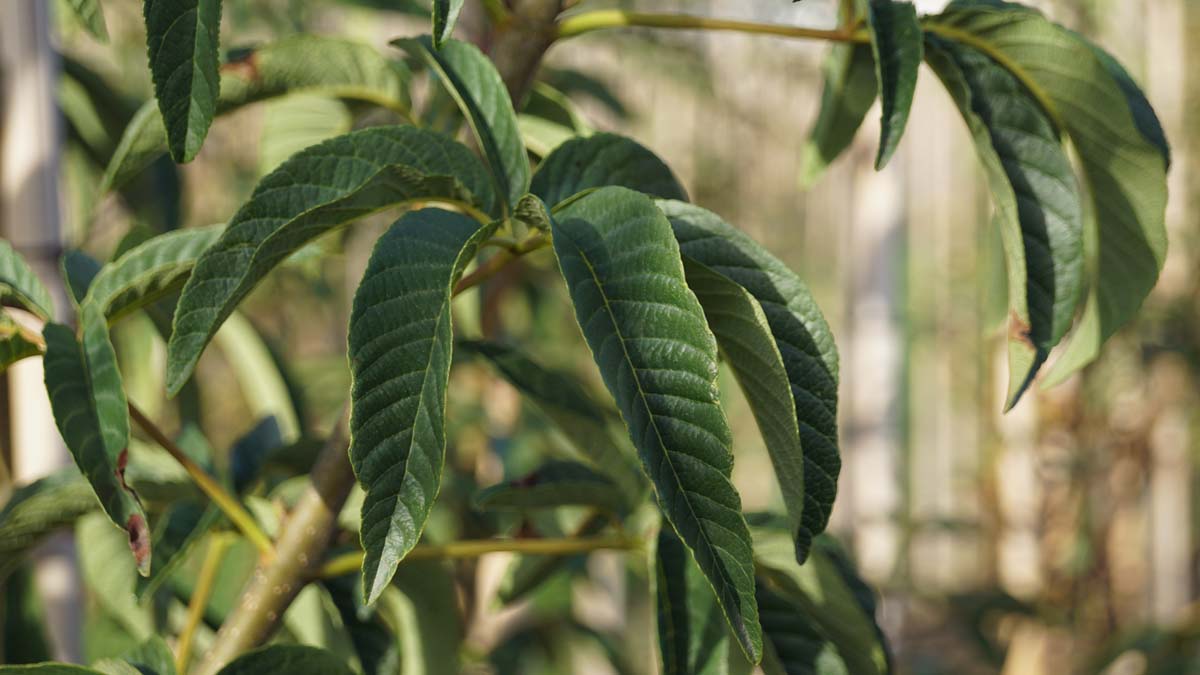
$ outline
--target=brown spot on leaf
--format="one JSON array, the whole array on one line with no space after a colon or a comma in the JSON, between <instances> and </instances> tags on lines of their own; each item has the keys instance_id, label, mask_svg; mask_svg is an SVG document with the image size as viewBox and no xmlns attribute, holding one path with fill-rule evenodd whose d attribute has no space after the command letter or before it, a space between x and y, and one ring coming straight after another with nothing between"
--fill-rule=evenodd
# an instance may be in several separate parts
<instances>
[{"instance_id":1,"label":"brown spot on leaf","mask_svg":"<svg viewBox=\"0 0 1200 675\"><path fill-rule=\"evenodd\" d=\"M540 480L539 472L535 471L523 477L510 483L511 487L522 488L527 488L532 487L538 484Z\"/></svg>"},{"instance_id":2,"label":"brown spot on leaf","mask_svg":"<svg viewBox=\"0 0 1200 675\"><path fill-rule=\"evenodd\" d=\"M1018 316L1016 312L1010 310L1009 317L1009 337L1010 341L1020 341L1032 349L1036 348L1034 347L1031 337L1031 328L1029 324Z\"/></svg>"},{"instance_id":3,"label":"brown spot on leaf","mask_svg":"<svg viewBox=\"0 0 1200 675\"><path fill-rule=\"evenodd\" d=\"M228 74L236 76L249 81L258 81L260 77L258 65L258 55L256 50L250 50L227 62L220 67L221 74Z\"/></svg>"},{"instance_id":4,"label":"brown spot on leaf","mask_svg":"<svg viewBox=\"0 0 1200 675\"><path fill-rule=\"evenodd\" d=\"M144 576L149 574L151 547L150 534L145 520L140 514L132 514L126 524L126 530L128 534L130 547L135 559L139 572Z\"/></svg>"}]
</instances>

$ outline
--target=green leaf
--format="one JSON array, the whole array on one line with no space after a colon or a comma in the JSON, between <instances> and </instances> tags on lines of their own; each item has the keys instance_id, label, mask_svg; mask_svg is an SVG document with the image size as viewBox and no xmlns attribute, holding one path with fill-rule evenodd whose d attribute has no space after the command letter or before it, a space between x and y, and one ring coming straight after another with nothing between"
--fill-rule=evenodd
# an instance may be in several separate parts
<instances>
[{"instance_id":1,"label":"green leaf","mask_svg":"<svg viewBox=\"0 0 1200 675\"><path fill-rule=\"evenodd\" d=\"M0 301L9 300L18 306L46 320L50 319L54 313L54 306L50 294L21 255L15 251L7 240L0 239Z\"/></svg>"},{"instance_id":2,"label":"green leaf","mask_svg":"<svg viewBox=\"0 0 1200 675\"><path fill-rule=\"evenodd\" d=\"M103 13L99 0L68 0L68 4L79 21L88 32L100 42L107 43L109 38Z\"/></svg>"},{"instance_id":3,"label":"green leaf","mask_svg":"<svg viewBox=\"0 0 1200 675\"><path fill-rule=\"evenodd\" d=\"M606 384L615 399L656 491L662 508L716 590L718 601L740 643L753 662L760 660L762 643L753 594L753 564L740 498L730 479L732 466L731 437L716 387L717 349L697 299L687 287L677 245L668 222L649 197L624 188L606 186L563 207L553 222L554 247L575 308L576 316Z\"/></svg>"},{"instance_id":4,"label":"green leaf","mask_svg":"<svg viewBox=\"0 0 1200 675\"><path fill-rule=\"evenodd\" d=\"M362 594L359 577L344 575L336 578L322 580L321 584L329 594L361 664L364 675L387 675L399 672L399 639L387 626L378 611L368 612L361 600Z\"/></svg>"},{"instance_id":5,"label":"green leaf","mask_svg":"<svg viewBox=\"0 0 1200 675\"><path fill-rule=\"evenodd\" d=\"M891 0L870 0L867 15L882 111L880 144L876 160L876 169L883 169L900 142L910 113L920 65L923 58L923 34L915 8L911 3Z\"/></svg>"},{"instance_id":6,"label":"green leaf","mask_svg":"<svg viewBox=\"0 0 1200 675\"><path fill-rule=\"evenodd\" d=\"M544 415L550 419L577 450L577 457L612 479L619 487L629 503L640 501L647 488L644 475L630 452L624 452L611 430L611 425L620 421L615 411L601 405L568 373L547 368L534 361L518 349L498 343L478 341L463 341L457 344L465 352L485 357L499 373L523 395L530 399Z\"/></svg>"},{"instance_id":7,"label":"green leaf","mask_svg":"<svg viewBox=\"0 0 1200 675\"><path fill-rule=\"evenodd\" d=\"M246 653L231 662L218 671L218 675L261 675L265 673L287 673L291 675L352 675L352 671L334 654L326 650L301 645L277 644Z\"/></svg>"},{"instance_id":8,"label":"green leaf","mask_svg":"<svg viewBox=\"0 0 1200 675\"><path fill-rule=\"evenodd\" d=\"M81 346L70 329L59 324L47 323L43 332L47 347L44 362L46 387L57 426L76 463L91 485L109 518L126 532L140 573L146 575L150 567L150 535L144 511L134 492L123 480L129 430L128 414L115 358L102 317L94 312L85 312L82 317L86 346ZM103 331L103 339L93 338Z\"/></svg>"},{"instance_id":9,"label":"green leaf","mask_svg":"<svg viewBox=\"0 0 1200 675\"><path fill-rule=\"evenodd\" d=\"M801 183L806 186L813 185L831 163L850 145L866 114L876 99L877 89L874 58L871 48L863 44L839 43L832 46L823 66L823 91L817 119L802 152L801 163Z\"/></svg>"},{"instance_id":10,"label":"green leaf","mask_svg":"<svg viewBox=\"0 0 1200 675\"><path fill-rule=\"evenodd\" d=\"M567 461L550 461L521 478L489 487L479 492L475 499L477 507L486 510L516 510L520 511L569 506L590 506L616 515L628 511L629 505L614 482L608 478L579 463Z\"/></svg>"},{"instance_id":11,"label":"green leaf","mask_svg":"<svg viewBox=\"0 0 1200 675\"><path fill-rule=\"evenodd\" d=\"M140 599L155 593L187 559L188 554L196 543L222 519L220 508L191 501L181 501L172 505L155 529L152 538L152 547L155 554L155 564L148 576L138 577L135 592Z\"/></svg>"},{"instance_id":12,"label":"green leaf","mask_svg":"<svg viewBox=\"0 0 1200 675\"><path fill-rule=\"evenodd\" d=\"M804 457L804 504L800 529L794 533L797 560L804 560L813 536L825 530L836 493L840 463L836 416L838 380L838 356L830 329L806 284L784 264L743 233L704 209L680 202L659 201L659 206L668 217L685 259L704 266L745 288L761 307L782 359L791 387Z\"/></svg>"},{"instance_id":13,"label":"green leaf","mask_svg":"<svg viewBox=\"0 0 1200 675\"><path fill-rule=\"evenodd\" d=\"M252 429L237 440L229 451L230 474L235 491L240 494L250 487L259 476L270 454L285 444L277 418L273 415L262 418Z\"/></svg>"},{"instance_id":14,"label":"green leaf","mask_svg":"<svg viewBox=\"0 0 1200 675\"><path fill-rule=\"evenodd\" d=\"M85 586L91 590L91 595L109 616L116 620L128 634L138 640L144 640L152 635L154 628L151 606L138 603L135 593L136 581L139 577L133 560L123 552L128 543L123 532L113 527L104 515L98 512L85 515L75 525L75 540L82 544L78 550L79 566Z\"/></svg>"},{"instance_id":15,"label":"green leaf","mask_svg":"<svg viewBox=\"0 0 1200 675\"><path fill-rule=\"evenodd\" d=\"M41 662L51 658L49 641L46 636L44 602L35 584L34 561L23 565L16 565L11 573L3 572L5 563L0 561L0 618L2 622L0 629L0 662L11 664L25 664Z\"/></svg>"},{"instance_id":16,"label":"green leaf","mask_svg":"<svg viewBox=\"0 0 1200 675\"><path fill-rule=\"evenodd\" d=\"M62 255L59 262L60 271L71 298L77 305L82 302L91 284L102 268L102 264L97 260L77 249L68 249Z\"/></svg>"},{"instance_id":17,"label":"green leaf","mask_svg":"<svg viewBox=\"0 0 1200 675\"><path fill-rule=\"evenodd\" d=\"M437 561L422 560L405 563L397 573L394 586L383 596L379 611L391 625L401 642L401 673L420 673L424 675L460 675L463 671L460 661L460 646L463 640L463 628L458 608L458 597L453 579L444 565Z\"/></svg>"},{"instance_id":18,"label":"green leaf","mask_svg":"<svg viewBox=\"0 0 1200 675\"><path fill-rule=\"evenodd\" d=\"M489 58L473 45L453 39L447 40L436 49L427 35L414 39L403 39L392 42L424 60L439 78L466 118L485 155L504 203L512 208L528 190L530 183L529 162L517 123L516 115L505 84Z\"/></svg>"},{"instance_id":19,"label":"green leaf","mask_svg":"<svg viewBox=\"0 0 1200 675\"><path fill-rule=\"evenodd\" d=\"M432 6L432 28L433 44L435 48L440 48L450 37L465 0L434 0Z\"/></svg>"},{"instance_id":20,"label":"green leaf","mask_svg":"<svg viewBox=\"0 0 1200 675\"><path fill-rule=\"evenodd\" d=\"M18 325L7 313L0 312L0 374L4 373L10 365L23 359L41 354L41 349L39 345L29 340L22 334Z\"/></svg>"},{"instance_id":21,"label":"green leaf","mask_svg":"<svg viewBox=\"0 0 1200 675\"><path fill-rule=\"evenodd\" d=\"M150 70L172 157L178 163L190 162L199 151L215 114L220 82L218 45L222 0L144 0L144 10Z\"/></svg>"},{"instance_id":22,"label":"green leaf","mask_svg":"<svg viewBox=\"0 0 1200 675\"><path fill-rule=\"evenodd\" d=\"M137 668L140 672L156 675L176 675L176 670L173 654L163 638L158 636L152 636L143 642L134 649L124 654L121 658Z\"/></svg>"},{"instance_id":23,"label":"green leaf","mask_svg":"<svg viewBox=\"0 0 1200 675\"><path fill-rule=\"evenodd\" d=\"M760 304L747 290L728 277L685 255L683 261L688 285L698 298L721 351L743 390L764 439L794 532L800 532L804 525L802 518L805 502L804 452L802 448L798 416L786 367L767 318Z\"/></svg>"},{"instance_id":24,"label":"green leaf","mask_svg":"<svg viewBox=\"0 0 1200 675\"><path fill-rule=\"evenodd\" d=\"M656 602L659 644L663 675L727 675L730 642L728 630L720 615L713 589L697 565L690 552L670 528L663 528L658 535L656 561L657 580L656 587Z\"/></svg>"},{"instance_id":25,"label":"green leaf","mask_svg":"<svg viewBox=\"0 0 1200 675\"><path fill-rule=\"evenodd\" d=\"M294 156L261 181L248 202L236 213L222 235L199 259L181 294L168 347L168 391L174 395L188 379L204 347L237 304L272 269L306 243L332 229L372 213L418 200L436 200L454 203L476 212L492 212L495 202L487 172L467 148L449 139L414 127L372 127L329 140Z\"/></svg>"},{"instance_id":26,"label":"green leaf","mask_svg":"<svg viewBox=\"0 0 1200 675\"><path fill-rule=\"evenodd\" d=\"M849 670L834 645L825 638L805 614L803 609L780 594L773 591L766 580L760 580L757 586L757 594L766 641L763 668L765 675L849 675Z\"/></svg>"},{"instance_id":27,"label":"green leaf","mask_svg":"<svg viewBox=\"0 0 1200 675\"><path fill-rule=\"evenodd\" d=\"M1015 77L995 62L972 48L931 35L928 39L927 58L966 119L991 187L1008 270L1009 306L1008 350L1010 375L1005 409L1014 405L1052 349L1066 333L1073 320L1083 282L1083 216L1074 173L1051 120Z\"/></svg>"},{"instance_id":28,"label":"green leaf","mask_svg":"<svg viewBox=\"0 0 1200 675\"><path fill-rule=\"evenodd\" d=\"M803 565L796 565L787 531L772 525L757 524L753 527L755 556L759 569L759 588L775 595L810 623L826 639L833 643L845 663L847 671L856 675L884 674L890 672L887 651L873 617L874 606L865 608L860 598L860 582L848 583L842 564L831 557L825 546L815 546L811 556ZM779 632L778 624L771 624ZM772 603L772 612L778 608Z\"/></svg>"},{"instance_id":29,"label":"green leaf","mask_svg":"<svg viewBox=\"0 0 1200 675\"><path fill-rule=\"evenodd\" d=\"M73 469L67 468L15 489L0 513L0 578L5 577L21 563L27 553L47 535L58 529L71 525L81 516L95 510L100 506L87 482Z\"/></svg>"},{"instance_id":30,"label":"green leaf","mask_svg":"<svg viewBox=\"0 0 1200 675\"><path fill-rule=\"evenodd\" d=\"M389 584L400 561L418 541L440 486L445 446L445 403L452 348L450 303L453 285L483 239L493 230L459 214L436 209L424 209L403 216L378 240L354 299L349 328L349 353L352 375L349 459L366 494L362 508L363 582L368 603L374 603Z\"/></svg>"},{"instance_id":31,"label":"green leaf","mask_svg":"<svg viewBox=\"0 0 1200 675\"><path fill-rule=\"evenodd\" d=\"M539 166L532 179L530 191L552 206L586 189L608 186L623 186L654 196L669 199L687 200L686 192L666 164L651 151L631 139L607 133L598 133L591 136L570 140L557 147Z\"/></svg>"},{"instance_id":32,"label":"green leaf","mask_svg":"<svg viewBox=\"0 0 1200 675\"><path fill-rule=\"evenodd\" d=\"M312 94L382 106L407 117L409 101L407 92L409 73L402 63L387 59L376 49L368 45L346 40L308 35L294 35L249 51L223 66L216 115L223 115L249 104L290 94ZM167 135L161 116L152 101L146 103L129 122L107 167L100 187L104 191L121 186L166 151Z\"/></svg>"},{"instance_id":33,"label":"green leaf","mask_svg":"<svg viewBox=\"0 0 1200 675\"><path fill-rule=\"evenodd\" d=\"M112 262L102 267L89 286L81 305L94 307L112 322L124 315L141 308L182 287L201 254L218 239L224 228L221 224L207 227L179 230L154 237L134 247Z\"/></svg>"},{"instance_id":34,"label":"green leaf","mask_svg":"<svg viewBox=\"0 0 1200 675\"><path fill-rule=\"evenodd\" d=\"M1089 239L1094 241L1095 258L1089 261L1090 287L1083 314L1066 349L1046 378L1047 385L1060 381L1098 356L1101 344L1134 315L1156 281L1165 257L1167 243L1164 219L1166 200L1166 164L1163 148L1147 137L1134 115L1126 90L1131 82L1117 80L1092 47L1067 30L1026 9L955 4L939 15L925 18L925 29L947 40L959 42L980 51L1010 71L1034 97L1060 131L1065 131L1078 155L1089 195L1096 224L1085 232L1085 250L1090 251Z\"/></svg>"}]
</instances>

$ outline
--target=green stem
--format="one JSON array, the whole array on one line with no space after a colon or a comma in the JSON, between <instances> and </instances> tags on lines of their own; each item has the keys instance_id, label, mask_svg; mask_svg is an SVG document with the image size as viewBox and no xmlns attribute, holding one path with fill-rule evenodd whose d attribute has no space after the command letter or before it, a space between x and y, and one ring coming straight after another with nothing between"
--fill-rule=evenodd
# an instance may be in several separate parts
<instances>
[{"instance_id":1,"label":"green stem","mask_svg":"<svg viewBox=\"0 0 1200 675\"><path fill-rule=\"evenodd\" d=\"M217 533L211 537L208 549L197 577L197 581L190 599L185 624L179 636L176 658L176 671L181 674L186 673L195 632L202 621L212 593L223 556L231 541L226 533Z\"/></svg>"},{"instance_id":2,"label":"green stem","mask_svg":"<svg viewBox=\"0 0 1200 675\"><path fill-rule=\"evenodd\" d=\"M588 538L504 539L465 540L441 545L423 545L414 547L405 557L405 561L417 560L475 558L489 553L510 552L528 555L563 555L602 550L632 550L640 548L641 544L638 540L623 536L609 536ZM364 553L357 551L335 557L325 563L318 571L318 576L323 579L360 571Z\"/></svg>"},{"instance_id":3,"label":"green stem","mask_svg":"<svg viewBox=\"0 0 1200 675\"><path fill-rule=\"evenodd\" d=\"M870 39L865 31L829 30L759 23L686 15L646 13L621 10L598 10L575 15L558 22L558 38L567 38L602 29L634 26L674 29L696 29L739 32L793 38L816 39L843 42L866 42Z\"/></svg>"},{"instance_id":4,"label":"green stem","mask_svg":"<svg viewBox=\"0 0 1200 675\"><path fill-rule=\"evenodd\" d=\"M527 239L497 253L480 265L474 272L460 280L455 286L453 294L455 296L489 279L517 259L529 253L549 246L552 240L546 235L542 234Z\"/></svg>"},{"instance_id":5,"label":"green stem","mask_svg":"<svg viewBox=\"0 0 1200 675\"><path fill-rule=\"evenodd\" d=\"M222 486L158 428L147 416L130 401L128 406L131 419L135 422L156 442L168 452L184 469L196 484L243 534L252 542L262 555L269 558L274 554L274 546L272 540L259 526L256 520L240 503L237 498L225 490Z\"/></svg>"},{"instance_id":6,"label":"green stem","mask_svg":"<svg viewBox=\"0 0 1200 675\"><path fill-rule=\"evenodd\" d=\"M511 19L511 13L502 0L482 0L482 4L490 20L498 27L504 27Z\"/></svg>"}]
</instances>

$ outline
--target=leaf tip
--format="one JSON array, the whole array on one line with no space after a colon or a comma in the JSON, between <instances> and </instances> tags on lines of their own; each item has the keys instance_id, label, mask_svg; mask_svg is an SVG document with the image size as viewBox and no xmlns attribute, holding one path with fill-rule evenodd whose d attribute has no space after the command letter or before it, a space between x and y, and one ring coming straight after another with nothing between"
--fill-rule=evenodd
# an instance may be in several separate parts
<instances>
[{"instance_id":1,"label":"leaf tip","mask_svg":"<svg viewBox=\"0 0 1200 675\"><path fill-rule=\"evenodd\" d=\"M134 556L139 574L143 577L148 577L150 573L151 559L151 538L145 518L141 515L134 513L128 518L125 528L128 534L130 548Z\"/></svg>"}]
</instances>

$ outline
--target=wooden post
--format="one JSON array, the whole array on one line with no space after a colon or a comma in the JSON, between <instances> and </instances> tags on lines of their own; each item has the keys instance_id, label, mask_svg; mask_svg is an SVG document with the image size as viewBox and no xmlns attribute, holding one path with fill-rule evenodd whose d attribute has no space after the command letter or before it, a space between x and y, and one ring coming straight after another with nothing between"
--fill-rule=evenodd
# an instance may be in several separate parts
<instances>
[{"instance_id":1,"label":"wooden post","mask_svg":"<svg viewBox=\"0 0 1200 675\"><path fill-rule=\"evenodd\" d=\"M49 4L41 0L10 0L5 7L5 18L0 27L0 229L56 297L59 313L69 305L56 267L61 247L58 207L58 163L61 136L55 102L57 63L50 42ZM14 483L25 484L72 463L55 426L43 385L42 365L40 359L26 359L8 370ZM56 660L78 661L82 655L80 636L81 589L71 536L63 533L46 542L35 555L37 588L41 597Z\"/></svg>"}]
</instances>

